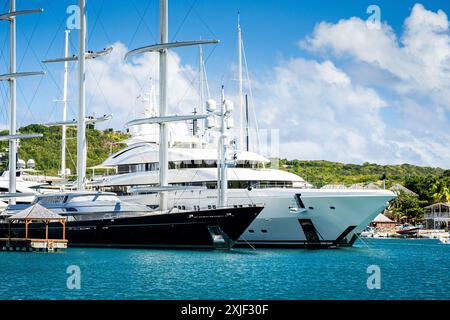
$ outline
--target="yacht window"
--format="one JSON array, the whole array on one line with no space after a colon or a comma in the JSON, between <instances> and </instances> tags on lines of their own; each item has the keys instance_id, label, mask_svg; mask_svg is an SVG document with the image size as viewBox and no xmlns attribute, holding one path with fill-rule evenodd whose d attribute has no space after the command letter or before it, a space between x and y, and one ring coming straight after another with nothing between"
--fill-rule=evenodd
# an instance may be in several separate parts
<instances>
[{"instance_id":1,"label":"yacht window","mask_svg":"<svg viewBox=\"0 0 450 320\"><path fill-rule=\"evenodd\" d=\"M41 204L52 204L63 203L67 201L67 196L65 195L57 195L53 196L47 196L38 198L37 202Z\"/></svg>"}]
</instances>

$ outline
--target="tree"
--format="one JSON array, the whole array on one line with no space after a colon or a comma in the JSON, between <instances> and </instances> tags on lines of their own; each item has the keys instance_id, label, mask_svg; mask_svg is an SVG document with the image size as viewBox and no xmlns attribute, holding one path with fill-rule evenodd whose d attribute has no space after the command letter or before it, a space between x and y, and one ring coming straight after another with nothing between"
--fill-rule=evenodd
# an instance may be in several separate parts
<instances>
[{"instance_id":1,"label":"tree","mask_svg":"<svg viewBox=\"0 0 450 320\"><path fill-rule=\"evenodd\" d=\"M450 202L450 188L441 180L439 180L433 185L431 189L433 193L432 197L434 202L437 203L441 202L448 203Z\"/></svg>"},{"instance_id":2,"label":"tree","mask_svg":"<svg viewBox=\"0 0 450 320\"><path fill-rule=\"evenodd\" d=\"M423 215L424 211L423 207L425 206L427 202L419 199L415 196L408 194L404 192L400 192L396 200L391 203L390 211L391 211L396 221L400 222L405 215L407 222L417 223L423 221Z\"/></svg>"}]
</instances>

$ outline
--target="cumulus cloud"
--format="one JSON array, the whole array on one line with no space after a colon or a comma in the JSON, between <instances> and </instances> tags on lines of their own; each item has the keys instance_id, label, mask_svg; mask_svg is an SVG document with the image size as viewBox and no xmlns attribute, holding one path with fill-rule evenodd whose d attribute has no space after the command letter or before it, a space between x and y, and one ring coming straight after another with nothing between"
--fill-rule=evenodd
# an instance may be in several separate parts
<instances>
[{"instance_id":1,"label":"cumulus cloud","mask_svg":"<svg viewBox=\"0 0 450 320\"><path fill-rule=\"evenodd\" d=\"M417 164L450 167L450 134L448 130L450 103L450 33L447 15L441 10L435 12L429 11L422 5L416 4L404 24L402 33L399 37L387 23L383 23L379 29L369 28L364 20L354 17L334 23L320 22L310 35L299 42L300 47L316 55L315 59L292 58L281 61L270 77L261 82L256 95L266 126L281 128L281 154L291 158L324 159L352 162L371 161L385 163L401 163L408 162Z\"/></svg>"}]
</instances>

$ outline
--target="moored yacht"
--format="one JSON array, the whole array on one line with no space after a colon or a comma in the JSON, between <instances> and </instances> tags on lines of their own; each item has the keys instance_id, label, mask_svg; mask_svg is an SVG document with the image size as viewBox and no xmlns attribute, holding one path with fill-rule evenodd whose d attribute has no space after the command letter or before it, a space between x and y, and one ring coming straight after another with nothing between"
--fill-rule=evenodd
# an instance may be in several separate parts
<instances>
[{"instance_id":1,"label":"moored yacht","mask_svg":"<svg viewBox=\"0 0 450 320\"><path fill-rule=\"evenodd\" d=\"M387 190L351 190L315 189L302 178L292 173L272 168L268 165L269 159L255 153L246 151L229 151L228 158L235 160L227 169L228 184L227 197L229 206L240 206L250 203L264 203L265 207L261 213L242 235L239 244L244 245L271 247L324 247L350 245L356 240L358 234L381 212L388 206L388 202L395 198L395 194ZM168 178L169 184L179 189L169 193L169 201L180 209L193 210L200 208L216 208L218 198L217 186L217 150L210 145L204 145L200 139L193 137L183 138L178 141L173 135L169 150L169 168ZM117 168L118 174L96 178L89 183L90 187L115 192L124 200L132 200L158 209L159 195L151 189L158 185L159 170L158 159L159 150L157 142L149 136L133 136L128 142L128 147L112 155L102 165ZM135 130L129 131L138 134Z\"/></svg>"},{"instance_id":2,"label":"moored yacht","mask_svg":"<svg viewBox=\"0 0 450 320\"><path fill-rule=\"evenodd\" d=\"M2 216L3 220L0 224L0 238L31 238L46 231L46 238L60 238L60 232L67 236L70 245L87 246L108 246L182 248L231 248L240 236L262 209L261 205L252 205L237 207L224 207L207 209L183 210L170 208L166 201L161 201L157 211L144 205L122 202L113 193L97 192L86 192L86 125L95 119L86 118L85 74L85 60L110 53L107 49L102 53L86 52L86 0L79 0L80 22L78 56L67 57L67 51L65 58L49 60L45 62L57 62L78 61L78 96L78 121L61 122L57 125L77 125L77 191L54 194L38 195L32 205L27 207L15 205L13 200ZM38 223L28 226L34 220L14 220L14 213L21 210L26 217L35 208L41 207L54 211L64 218L68 234L64 234L63 220L54 223ZM167 0L161 0L161 36L163 44L156 46L164 48L160 50L160 68L161 78L166 78L167 69L166 60L167 48L178 47L180 43L168 44L167 20L168 12ZM160 142L166 139L164 131L167 121L178 121L169 117L165 117L166 99L160 98L160 117L144 120L158 123L160 128ZM160 200L165 198L165 190L171 187L165 183L167 163L164 157L159 159L160 167L159 188ZM10 196L14 199L16 179L15 170L15 162L10 160L9 167L13 169L9 183ZM161 143L160 155L167 153L167 144ZM11 11L8 15L18 15L14 12L15 0L11 0ZM3 139L12 140L18 139L19 135L10 135ZM161 90L166 91L167 82L162 82ZM11 46L15 47L15 38L12 36ZM15 127L15 119L13 119L11 127ZM134 53L140 53L142 48ZM210 43L206 41L198 43Z\"/></svg>"},{"instance_id":3,"label":"moored yacht","mask_svg":"<svg viewBox=\"0 0 450 320\"><path fill-rule=\"evenodd\" d=\"M20 205L10 206L0 217L0 238L41 238L45 232L45 225L41 223L35 223L28 225L28 235L24 223L9 223L8 218L21 211L38 204L65 218L65 235L70 246L87 247L153 248L230 249L249 225L264 207L254 205L238 208L225 208L213 210L183 210L173 209L168 212L154 211L143 205L121 201L114 193L84 192L66 192L37 196L31 205ZM48 238L53 239L60 239L63 233L63 226L58 222L49 224Z\"/></svg>"},{"instance_id":4,"label":"moored yacht","mask_svg":"<svg viewBox=\"0 0 450 320\"><path fill-rule=\"evenodd\" d=\"M192 121L192 135L173 131L168 142L169 147L162 159L168 159L169 168L166 179L167 184L178 189L166 194L169 201L182 210L189 210L203 208L214 208L220 203L218 189L223 190L223 185L216 183L223 174L228 180L226 193L227 205L239 207L249 202L265 204L264 209L241 237L239 244L246 246L283 247L327 247L352 245L361 231L381 212L388 206L388 202L395 198L395 194L387 190L351 190L315 189L306 181L297 175L269 166L269 159L255 152L251 152L249 147L248 104L244 106L243 83L243 61L245 60L240 23L238 22L238 62L240 126L239 146L234 150L235 143L228 143L230 150L226 154L226 169L221 173L224 166L217 158L217 145L224 142L211 131L215 126L215 119L209 116L199 131L196 121ZM157 124L134 121L127 124L131 138L127 141L128 147L110 156L101 166L116 168L117 175L96 178L89 182L89 187L101 190L117 192L122 199L135 201L156 208L160 206L160 195L153 190L159 183L161 159L159 129ZM214 103L203 103L205 71L203 67L202 51L200 51L200 105L202 112L205 107L209 114L215 114ZM157 114L150 104L146 109L148 114Z\"/></svg>"}]
</instances>

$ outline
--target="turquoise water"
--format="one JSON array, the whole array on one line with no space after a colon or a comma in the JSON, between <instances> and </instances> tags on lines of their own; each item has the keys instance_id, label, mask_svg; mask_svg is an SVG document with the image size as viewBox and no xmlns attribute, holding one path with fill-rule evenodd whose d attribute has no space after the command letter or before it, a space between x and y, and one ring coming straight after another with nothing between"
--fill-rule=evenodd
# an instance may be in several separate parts
<instances>
[{"instance_id":1,"label":"turquoise water","mask_svg":"<svg viewBox=\"0 0 450 320\"><path fill-rule=\"evenodd\" d=\"M450 246L441 244L436 240L368 239L352 248L333 250L309 250L235 249L231 252L211 251L118 250L114 249L77 249L71 248L64 252L52 253L34 253L0 252L0 299L450 299ZM367 286L367 268L371 265L379 265L381 273L381 289L369 290ZM80 268L80 289L67 289L67 268L73 264Z\"/></svg>"}]
</instances>

